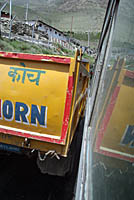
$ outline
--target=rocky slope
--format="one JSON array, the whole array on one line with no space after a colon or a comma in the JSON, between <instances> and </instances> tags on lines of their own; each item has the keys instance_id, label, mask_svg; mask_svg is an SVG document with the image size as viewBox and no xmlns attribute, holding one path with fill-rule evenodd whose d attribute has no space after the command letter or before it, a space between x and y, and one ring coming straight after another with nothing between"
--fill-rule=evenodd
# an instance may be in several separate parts
<instances>
[{"instance_id":1,"label":"rocky slope","mask_svg":"<svg viewBox=\"0 0 134 200\"><path fill-rule=\"evenodd\" d=\"M72 24L72 30L75 32L84 32L89 30L92 32L97 32L101 30L102 25L105 13L108 0L37 0L39 1L33 0L29 0L29 5L30 10L34 10L32 15L30 11L28 18L31 19L40 19L50 24L51 25L56 27L64 31L70 31L71 27L71 22ZM13 2L14 6L16 6L23 9L20 16L20 9L18 13L17 11L18 11L17 7L14 9L14 13L17 13L18 18L23 18L24 20L25 13L26 3L28 0L14 0ZM0 3L4 1L0 0ZM73 18L73 23L72 20L72 16Z\"/></svg>"},{"instance_id":2,"label":"rocky slope","mask_svg":"<svg viewBox=\"0 0 134 200\"><path fill-rule=\"evenodd\" d=\"M49 0L45 2L47 3L46 4L49 8L54 7L58 9L59 10L67 12L68 11L73 11L75 12L79 10L87 9L89 6L90 5L94 6L92 7L96 6L104 8L106 8L107 2L107 0L57 0L59 1L53 0Z\"/></svg>"}]
</instances>

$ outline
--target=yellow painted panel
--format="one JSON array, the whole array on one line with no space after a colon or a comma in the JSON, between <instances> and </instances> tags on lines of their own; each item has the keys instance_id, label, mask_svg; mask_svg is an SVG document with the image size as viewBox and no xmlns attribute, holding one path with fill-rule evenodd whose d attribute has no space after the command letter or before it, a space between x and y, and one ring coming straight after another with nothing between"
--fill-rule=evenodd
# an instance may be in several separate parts
<instances>
[{"instance_id":1,"label":"yellow painted panel","mask_svg":"<svg viewBox=\"0 0 134 200\"><path fill-rule=\"evenodd\" d=\"M65 64L59 64L46 62L36 61L26 61L14 59L7 59L1 58L0 63L0 99L2 100L1 111L0 127L7 126L13 128L24 130L47 135L56 139L60 138L64 112L68 82L69 72L69 65ZM39 122L38 116L45 113L44 121ZM24 107L28 108L28 112L23 117L21 114L25 109ZM18 112L19 109L19 115L17 115L15 111L17 107ZM34 116L32 120L31 111Z\"/></svg>"}]
</instances>

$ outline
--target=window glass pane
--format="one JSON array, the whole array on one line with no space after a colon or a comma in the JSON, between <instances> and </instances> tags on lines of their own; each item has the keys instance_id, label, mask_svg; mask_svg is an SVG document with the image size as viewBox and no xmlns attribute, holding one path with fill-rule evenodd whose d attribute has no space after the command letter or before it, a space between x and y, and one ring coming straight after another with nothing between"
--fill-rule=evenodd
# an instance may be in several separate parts
<instances>
[{"instance_id":1,"label":"window glass pane","mask_svg":"<svg viewBox=\"0 0 134 200\"><path fill-rule=\"evenodd\" d=\"M111 40L109 41L110 45L106 51L107 43L105 41L102 50L109 52L107 57L104 56L105 61L98 90L98 93L91 123L92 147L92 172L89 172L92 179L93 199L98 200L107 200L120 199L124 200L129 199L133 199L134 194L133 187L134 181L133 177L134 171L134 167L132 163L134 162L134 109L134 58L134 4L133 0L121 0L120 3L116 20L114 29Z\"/></svg>"}]
</instances>

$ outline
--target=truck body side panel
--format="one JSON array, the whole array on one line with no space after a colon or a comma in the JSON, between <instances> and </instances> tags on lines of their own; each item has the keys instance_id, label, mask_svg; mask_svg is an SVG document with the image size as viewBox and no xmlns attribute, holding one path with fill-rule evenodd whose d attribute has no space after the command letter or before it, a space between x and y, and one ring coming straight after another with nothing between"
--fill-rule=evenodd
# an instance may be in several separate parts
<instances>
[{"instance_id":1,"label":"truck body side panel","mask_svg":"<svg viewBox=\"0 0 134 200\"><path fill-rule=\"evenodd\" d=\"M82 101L86 100L84 95L81 100L82 108L78 105L75 105L78 98L76 95L80 89L84 94L86 90L85 85L87 86L87 78L83 78L81 89L77 86L76 82L81 82L81 79L77 59L79 55L77 53L75 58L70 58L57 56L37 55L23 54L0 52L0 73L1 77L0 82L0 136L0 142L18 146L25 147L25 140L28 140L30 144L29 148L38 149L42 151L46 151L53 150L62 155L66 155L80 115L79 114L74 124L72 121L77 106L77 113L85 107ZM79 71L76 74L75 71ZM72 126L74 127L72 132Z\"/></svg>"}]
</instances>

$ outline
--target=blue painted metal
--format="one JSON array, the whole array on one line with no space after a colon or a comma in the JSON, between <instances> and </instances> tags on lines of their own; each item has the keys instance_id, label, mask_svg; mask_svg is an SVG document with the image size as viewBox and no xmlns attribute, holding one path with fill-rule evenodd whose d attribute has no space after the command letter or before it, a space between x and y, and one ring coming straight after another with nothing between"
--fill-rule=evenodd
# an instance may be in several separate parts
<instances>
[{"instance_id":1,"label":"blue painted metal","mask_svg":"<svg viewBox=\"0 0 134 200\"><path fill-rule=\"evenodd\" d=\"M3 144L5 143L0 143L0 150L11 152L17 153L21 153L21 148L17 147L13 145Z\"/></svg>"}]
</instances>

